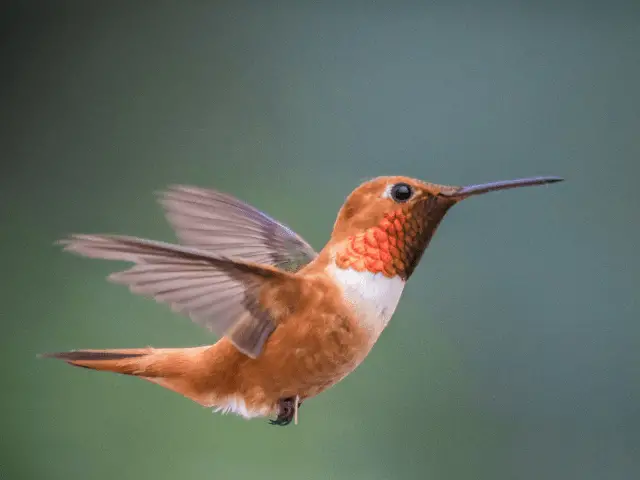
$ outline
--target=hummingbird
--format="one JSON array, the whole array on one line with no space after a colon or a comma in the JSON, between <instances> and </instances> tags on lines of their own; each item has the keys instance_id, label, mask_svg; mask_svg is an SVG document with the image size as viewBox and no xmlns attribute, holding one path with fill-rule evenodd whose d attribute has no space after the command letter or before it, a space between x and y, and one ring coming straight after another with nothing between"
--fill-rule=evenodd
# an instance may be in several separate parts
<instances>
[{"instance_id":1,"label":"hummingbird","mask_svg":"<svg viewBox=\"0 0 640 480\"><path fill-rule=\"evenodd\" d=\"M214 333L219 338L215 344L183 348L146 348L68 351L40 355L61 360L75 366L139 377L175 392L203 406L224 413L232 413L248 419L270 417L270 424L284 426L298 420L298 409L302 403L338 383L356 369L368 355L392 317L406 285L445 214L461 200L488 192L560 182L560 177L538 177L466 186L444 186L402 176L384 176L362 183L346 199L337 216L329 242L318 252L286 225L233 196L217 190L181 185L169 186L158 198L180 244L175 244L124 235L74 234L59 242L66 250L86 257L129 262L129 268L109 275L109 280L126 286L134 293L155 299Z\"/></svg>"}]
</instances>

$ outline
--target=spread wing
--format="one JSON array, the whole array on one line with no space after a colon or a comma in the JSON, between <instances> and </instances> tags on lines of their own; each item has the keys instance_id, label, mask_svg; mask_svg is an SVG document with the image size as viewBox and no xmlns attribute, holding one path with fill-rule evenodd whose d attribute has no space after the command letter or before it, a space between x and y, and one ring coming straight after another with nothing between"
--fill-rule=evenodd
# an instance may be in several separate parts
<instances>
[{"instance_id":1,"label":"spread wing","mask_svg":"<svg viewBox=\"0 0 640 480\"><path fill-rule=\"evenodd\" d=\"M126 236L98 235L72 235L69 239L61 242L66 250L88 257L132 262L136 265L126 270L113 274L109 277L112 281L127 285L132 292L155 298L159 302L169 304L174 311L187 315L194 321L221 336L226 336L240 351L253 358L259 355L266 341L277 325L279 320L277 316L288 310L290 305L265 306L260 300L264 290L286 286L288 291L295 291L299 279L291 274L271 267L227 258L192 248Z\"/></svg>"},{"instance_id":2,"label":"spread wing","mask_svg":"<svg viewBox=\"0 0 640 480\"><path fill-rule=\"evenodd\" d=\"M260 264L270 265L289 272L296 272L319 255L309 244L288 227L253 207L229 195L213 190L187 186L173 186L161 194L160 202L165 208L168 221L175 230L180 242L186 245L216 254L245 260Z\"/></svg>"}]
</instances>

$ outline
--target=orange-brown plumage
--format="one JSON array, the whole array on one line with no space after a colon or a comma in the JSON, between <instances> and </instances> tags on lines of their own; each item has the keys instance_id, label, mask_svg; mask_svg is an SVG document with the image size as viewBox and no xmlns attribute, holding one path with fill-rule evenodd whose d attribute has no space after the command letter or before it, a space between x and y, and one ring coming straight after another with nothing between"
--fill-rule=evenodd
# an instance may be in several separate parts
<instances>
[{"instance_id":1,"label":"orange-brown plumage","mask_svg":"<svg viewBox=\"0 0 640 480\"><path fill-rule=\"evenodd\" d=\"M48 355L77 366L138 376L186 396L202 405L248 417L277 415L279 424L287 425L292 419L291 402L311 398L344 378L364 360L393 314L403 288L448 209L462 198L492 190L554 182L560 179L546 178L471 187L445 187L403 177L380 177L360 186L349 196L338 214L330 240L319 254L289 228L227 194L190 187L172 187L161 200L182 244L176 245L130 237L101 235L74 235L64 242L67 250L90 257L133 262L132 268L112 275L111 280L127 285L134 292L156 298L221 336L215 345L187 348L108 350L82 350Z\"/></svg>"}]
</instances>

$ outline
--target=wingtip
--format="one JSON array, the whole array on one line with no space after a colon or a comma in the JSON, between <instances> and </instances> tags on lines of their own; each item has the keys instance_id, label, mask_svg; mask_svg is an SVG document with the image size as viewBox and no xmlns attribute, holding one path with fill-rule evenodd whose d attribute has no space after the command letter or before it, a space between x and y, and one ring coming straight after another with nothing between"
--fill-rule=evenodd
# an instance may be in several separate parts
<instances>
[{"instance_id":1,"label":"wingtip","mask_svg":"<svg viewBox=\"0 0 640 480\"><path fill-rule=\"evenodd\" d=\"M158 190L154 192L157 202L165 207L170 208L175 201L180 201L180 195L191 194L201 194L204 190L202 188L190 185L182 184L171 184L162 190Z\"/></svg>"},{"instance_id":2,"label":"wingtip","mask_svg":"<svg viewBox=\"0 0 640 480\"><path fill-rule=\"evenodd\" d=\"M155 190L153 193L157 198L164 198L171 194L171 192L175 190L175 189L180 186L178 185L171 184L162 189Z\"/></svg>"},{"instance_id":3,"label":"wingtip","mask_svg":"<svg viewBox=\"0 0 640 480\"><path fill-rule=\"evenodd\" d=\"M56 246L61 246L63 247L69 244L70 242L71 241L67 238L63 239L60 239L53 242L53 245Z\"/></svg>"},{"instance_id":4,"label":"wingtip","mask_svg":"<svg viewBox=\"0 0 640 480\"><path fill-rule=\"evenodd\" d=\"M74 242L74 241L88 239L97 237L94 235L82 234L78 234L72 233L74 234L69 234L64 238L59 239L54 242L54 245L68 245Z\"/></svg>"},{"instance_id":5,"label":"wingtip","mask_svg":"<svg viewBox=\"0 0 640 480\"><path fill-rule=\"evenodd\" d=\"M61 248L61 250L65 252L69 252L74 253L74 247L77 243L77 235L73 234L65 238L57 240L53 243L53 246Z\"/></svg>"},{"instance_id":6,"label":"wingtip","mask_svg":"<svg viewBox=\"0 0 640 480\"><path fill-rule=\"evenodd\" d=\"M81 242L90 242L95 241L100 239L100 235L78 234L69 234L66 238L60 239L55 241L53 245L62 247L63 251L75 251Z\"/></svg>"},{"instance_id":7,"label":"wingtip","mask_svg":"<svg viewBox=\"0 0 640 480\"><path fill-rule=\"evenodd\" d=\"M171 184L163 191L167 194L182 192L187 192L200 191L205 190L204 188L197 186L185 184Z\"/></svg>"}]
</instances>

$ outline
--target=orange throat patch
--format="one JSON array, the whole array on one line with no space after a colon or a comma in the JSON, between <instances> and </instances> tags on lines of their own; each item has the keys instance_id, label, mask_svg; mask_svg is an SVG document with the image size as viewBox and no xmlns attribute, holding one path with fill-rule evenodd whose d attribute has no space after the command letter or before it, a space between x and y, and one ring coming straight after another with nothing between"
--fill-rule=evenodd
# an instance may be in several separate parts
<instances>
[{"instance_id":1,"label":"orange throat patch","mask_svg":"<svg viewBox=\"0 0 640 480\"><path fill-rule=\"evenodd\" d=\"M381 273L390 278L397 276L405 280L410 276L418 262L426 245L427 240L423 234L424 219L416 217L415 212L405 212L401 210L385 214L379 225L347 238L341 245L335 256L336 267L343 269L351 269L361 272Z\"/></svg>"}]
</instances>

